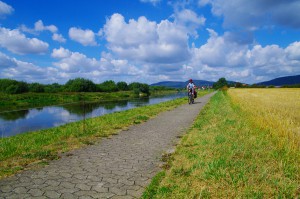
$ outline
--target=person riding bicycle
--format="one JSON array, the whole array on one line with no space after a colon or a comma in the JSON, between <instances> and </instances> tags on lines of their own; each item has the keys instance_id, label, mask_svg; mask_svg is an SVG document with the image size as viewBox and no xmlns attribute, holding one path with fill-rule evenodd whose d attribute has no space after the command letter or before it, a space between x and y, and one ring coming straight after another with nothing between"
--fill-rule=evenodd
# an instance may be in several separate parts
<instances>
[{"instance_id":1,"label":"person riding bicycle","mask_svg":"<svg viewBox=\"0 0 300 199\"><path fill-rule=\"evenodd\" d=\"M188 92L190 92L191 90L191 92L194 97L195 87L195 86L192 79L190 79L188 84L187 87Z\"/></svg>"}]
</instances>

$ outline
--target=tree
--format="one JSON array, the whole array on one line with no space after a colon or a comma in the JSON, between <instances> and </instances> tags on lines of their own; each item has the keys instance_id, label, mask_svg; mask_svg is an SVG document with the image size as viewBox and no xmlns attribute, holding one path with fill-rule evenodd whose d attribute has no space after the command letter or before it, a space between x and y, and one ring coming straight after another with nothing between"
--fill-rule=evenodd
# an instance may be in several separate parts
<instances>
[{"instance_id":1,"label":"tree","mask_svg":"<svg viewBox=\"0 0 300 199\"><path fill-rule=\"evenodd\" d=\"M26 82L13 80L9 79L0 79L0 92L2 92L10 94L18 94L28 92L28 84Z\"/></svg>"},{"instance_id":2,"label":"tree","mask_svg":"<svg viewBox=\"0 0 300 199\"><path fill-rule=\"evenodd\" d=\"M65 89L66 91L75 92L95 92L97 89L95 84L90 80L82 78L76 78L68 81L65 85Z\"/></svg>"},{"instance_id":3,"label":"tree","mask_svg":"<svg viewBox=\"0 0 300 199\"><path fill-rule=\"evenodd\" d=\"M132 89L134 93L137 94L143 93L149 95L150 95L150 91L149 86L148 84L144 84L136 82L132 82L134 83L129 84L129 88L131 91Z\"/></svg>"},{"instance_id":4,"label":"tree","mask_svg":"<svg viewBox=\"0 0 300 199\"><path fill-rule=\"evenodd\" d=\"M224 78L220 78L217 82L213 84L213 88L215 89L219 89L223 87L224 86L228 86L228 84L225 78L223 77Z\"/></svg>"},{"instance_id":5,"label":"tree","mask_svg":"<svg viewBox=\"0 0 300 199\"><path fill-rule=\"evenodd\" d=\"M122 91L126 91L130 89L129 88L126 82L118 82L117 85L118 90Z\"/></svg>"},{"instance_id":6,"label":"tree","mask_svg":"<svg viewBox=\"0 0 300 199\"><path fill-rule=\"evenodd\" d=\"M40 93L45 92L45 86L41 84L37 83L32 83L30 84L29 85L29 92L33 92Z\"/></svg>"},{"instance_id":7,"label":"tree","mask_svg":"<svg viewBox=\"0 0 300 199\"><path fill-rule=\"evenodd\" d=\"M115 82L111 80L107 80L109 81L106 81L98 85L98 90L102 92L113 92L118 91L118 88Z\"/></svg>"}]
</instances>

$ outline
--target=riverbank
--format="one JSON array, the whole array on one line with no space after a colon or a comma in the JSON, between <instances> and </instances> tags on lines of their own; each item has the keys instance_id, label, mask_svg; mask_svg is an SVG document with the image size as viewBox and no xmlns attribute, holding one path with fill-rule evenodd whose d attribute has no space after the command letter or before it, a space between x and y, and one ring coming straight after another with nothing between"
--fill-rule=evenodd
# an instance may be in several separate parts
<instances>
[{"instance_id":1,"label":"riverbank","mask_svg":"<svg viewBox=\"0 0 300 199\"><path fill-rule=\"evenodd\" d=\"M275 90L271 93L262 89L258 90L233 90L227 93L219 92L211 98L210 102L202 111L194 123L193 128L183 137L174 154L166 158L166 164L163 171L156 175L144 194L144 198L298 198L300 194L299 192L300 172L300 151L290 139L296 137L288 137L287 133L283 139L283 134L277 129L273 129L267 126L266 123L261 123L262 117L270 124L278 125L274 119L275 112L282 116L282 110L277 106L281 103L286 106L292 105L290 110L296 112L299 106L294 103L298 98L296 93L288 96L293 98L288 101L284 100L280 100L280 93L285 90L281 90L275 96L271 95ZM249 97L260 99L262 96L262 101L267 103L274 101L278 104L272 107L272 113L264 103L255 103L251 101L251 108L248 101L241 103L243 100L242 96L250 101ZM285 117L280 120L289 120L289 117ZM254 106L261 110L259 114ZM285 125L284 121L280 122ZM250 93L254 94L249 96Z\"/></svg>"},{"instance_id":2,"label":"riverbank","mask_svg":"<svg viewBox=\"0 0 300 199\"><path fill-rule=\"evenodd\" d=\"M0 98L0 112L26 108L32 108L46 106L61 104L71 103L83 101L110 101L125 100L134 99L139 97L132 91L121 91L117 92L72 92L50 93L33 93L13 94L9 94L1 93ZM175 90L164 90L162 91L152 91L150 96L157 96L170 94L178 92Z\"/></svg>"},{"instance_id":3,"label":"riverbank","mask_svg":"<svg viewBox=\"0 0 300 199\"><path fill-rule=\"evenodd\" d=\"M117 133L122 130L126 130L131 125L140 123L154 117L161 112L173 109L187 102L186 98L177 99L153 105L141 107L121 112L105 115L100 117L87 119L83 121L71 123L58 127L19 135L0 139L0 178L13 174L30 166L34 165L34 166L46 164L50 160L59 158L59 154L77 148L87 145L92 145L103 137L107 137ZM207 91L202 91L198 93L199 97L208 93Z\"/></svg>"}]
</instances>

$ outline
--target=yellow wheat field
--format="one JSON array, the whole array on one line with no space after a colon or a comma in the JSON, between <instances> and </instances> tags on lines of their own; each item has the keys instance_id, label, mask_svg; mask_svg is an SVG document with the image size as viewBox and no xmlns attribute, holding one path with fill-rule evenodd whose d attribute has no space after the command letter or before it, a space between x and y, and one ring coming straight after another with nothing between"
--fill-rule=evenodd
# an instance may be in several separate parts
<instances>
[{"instance_id":1,"label":"yellow wheat field","mask_svg":"<svg viewBox=\"0 0 300 199\"><path fill-rule=\"evenodd\" d=\"M262 128L270 129L271 135L278 136L282 139L283 138L294 148L295 147L299 150L300 142L300 89L296 88L276 88L272 89L230 89L228 92L233 102L239 104L242 110L243 110L248 114L250 119L257 125ZM281 142L281 144L286 144L287 142Z\"/></svg>"}]
</instances>

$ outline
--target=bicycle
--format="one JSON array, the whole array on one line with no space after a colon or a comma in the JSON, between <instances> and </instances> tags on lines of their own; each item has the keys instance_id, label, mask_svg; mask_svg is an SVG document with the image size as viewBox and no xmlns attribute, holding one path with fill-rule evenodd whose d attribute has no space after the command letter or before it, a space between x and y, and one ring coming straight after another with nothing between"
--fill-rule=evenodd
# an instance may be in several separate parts
<instances>
[{"instance_id":1,"label":"bicycle","mask_svg":"<svg viewBox=\"0 0 300 199\"><path fill-rule=\"evenodd\" d=\"M189 104L193 104L194 102L194 96L192 92L192 89L189 89L188 94L188 102Z\"/></svg>"}]
</instances>

